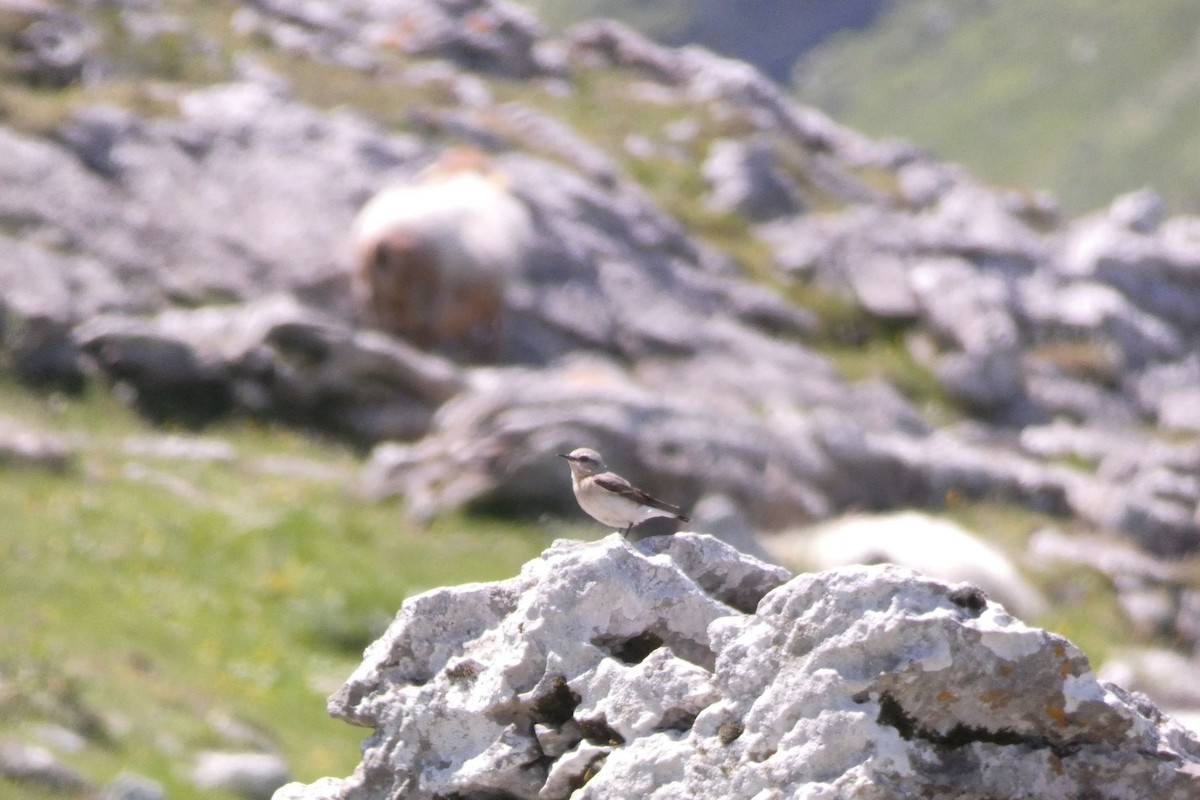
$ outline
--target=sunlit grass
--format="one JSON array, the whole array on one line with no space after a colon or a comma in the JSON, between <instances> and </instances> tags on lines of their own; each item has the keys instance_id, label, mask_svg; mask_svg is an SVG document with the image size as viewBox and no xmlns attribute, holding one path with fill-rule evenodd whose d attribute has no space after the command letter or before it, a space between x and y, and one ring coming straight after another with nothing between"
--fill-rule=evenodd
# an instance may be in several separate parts
<instances>
[{"instance_id":1,"label":"sunlit grass","mask_svg":"<svg viewBox=\"0 0 1200 800\"><path fill-rule=\"evenodd\" d=\"M800 62L796 83L802 100L819 105L838 119L873 136L902 136L992 181L1050 190L1071 215L1103 207L1117 194L1149 185L1162 192L1174 211L1194 212L1200 199L1196 187L1200 167L1196 144L1200 106L1197 102L1197 29L1200 7L1186 0L1169 0L1147 5L1078 0L1066 3L1011 2L949 4L935 0L890 4L871 27L831 38Z\"/></svg>"},{"instance_id":2,"label":"sunlit grass","mask_svg":"<svg viewBox=\"0 0 1200 800\"><path fill-rule=\"evenodd\" d=\"M202 796L187 778L194 752L207 748L239 746L221 733L222 719L248 726L284 755L302 781L353 770L364 733L326 717L324 699L357 664L363 647L379 634L408 595L439 585L509 577L548 543L550 536L537 526L455 515L421 531L405 522L399 502L366 503L352 491L359 458L344 448L271 428L230 421L204 434L230 442L237 455L230 461L192 463L127 456L120 445L130 436L162 436L102 391L73 398L44 398L0 384L0 414L23 421L32 429L56 431L80 443L77 463L64 474L13 468L0 470L0 508L5 509L0 549L0 675L8 685L17 675L25 700L0 700L0 737L41 720L77 728L80 713L93 720L91 747L62 759L99 783L127 768L161 781L171 796ZM285 477L256 465L267 456L312 460L341 471L343 479ZM146 480L146 475L169 475L174 482Z\"/></svg>"}]
</instances>

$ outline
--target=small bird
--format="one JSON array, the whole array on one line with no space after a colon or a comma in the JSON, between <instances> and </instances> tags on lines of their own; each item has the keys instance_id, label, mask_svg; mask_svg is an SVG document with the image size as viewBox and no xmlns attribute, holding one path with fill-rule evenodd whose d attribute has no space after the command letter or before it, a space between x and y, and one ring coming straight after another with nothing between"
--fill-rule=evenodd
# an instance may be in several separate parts
<instances>
[{"instance_id":1,"label":"small bird","mask_svg":"<svg viewBox=\"0 0 1200 800\"><path fill-rule=\"evenodd\" d=\"M680 512L680 508L661 501L634 487L624 477L608 471L599 453L589 448L578 448L567 454L557 454L569 462L574 494L581 508L592 517L605 524L620 529L626 537L634 526L654 517L668 517L687 523L691 519Z\"/></svg>"}]
</instances>

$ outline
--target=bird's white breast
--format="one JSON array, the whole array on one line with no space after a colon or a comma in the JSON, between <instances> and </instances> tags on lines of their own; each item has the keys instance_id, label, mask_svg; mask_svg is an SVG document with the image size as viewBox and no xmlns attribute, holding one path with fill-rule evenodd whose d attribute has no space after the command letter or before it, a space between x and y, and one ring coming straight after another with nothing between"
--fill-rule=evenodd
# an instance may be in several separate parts
<instances>
[{"instance_id":1,"label":"bird's white breast","mask_svg":"<svg viewBox=\"0 0 1200 800\"><path fill-rule=\"evenodd\" d=\"M573 481L573 488L578 502L585 512L602 523L617 528L623 528L656 516L674 516L668 512L648 506L635 504L628 499L602 489L592 483L590 478L586 478L581 481Z\"/></svg>"}]
</instances>

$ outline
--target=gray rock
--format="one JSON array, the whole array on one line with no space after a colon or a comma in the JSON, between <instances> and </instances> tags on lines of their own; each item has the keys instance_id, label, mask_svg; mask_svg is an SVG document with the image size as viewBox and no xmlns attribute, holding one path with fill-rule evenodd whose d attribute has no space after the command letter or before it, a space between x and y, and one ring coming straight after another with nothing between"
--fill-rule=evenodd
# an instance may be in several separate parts
<instances>
[{"instance_id":1,"label":"gray rock","mask_svg":"<svg viewBox=\"0 0 1200 800\"><path fill-rule=\"evenodd\" d=\"M1012 315L1013 285L1002 276L980 270L970 262L960 258L925 259L914 265L911 271L912 286L921 302L922 312L930 329L951 346L971 354L1014 349L1022 344L1021 332Z\"/></svg>"},{"instance_id":2,"label":"gray rock","mask_svg":"<svg viewBox=\"0 0 1200 800\"><path fill-rule=\"evenodd\" d=\"M1139 407L1148 417L1161 418L1165 413L1164 428L1169 421L1172 427L1180 424L1186 431L1190 424L1187 413L1188 409L1176 403L1172 398L1186 399L1190 391L1200 385L1200 355L1190 354L1184 358L1171 362L1152 365L1129 379Z\"/></svg>"},{"instance_id":3,"label":"gray rock","mask_svg":"<svg viewBox=\"0 0 1200 800\"><path fill-rule=\"evenodd\" d=\"M747 141L727 139L715 140L710 147L701 171L712 188L707 204L716 211L735 212L752 221L759 221L800 212L803 206L797 185L781 169L771 143L762 136Z\"/></svg>"},{"instance_id":4,"label":"gray rock","mask_svg":"<svg viewBox=\"0 0 1200 800\"><path fill-rule=\"evenodd\" d=\"M620 66L640 71L648 77L678 89L692 106L728 109L758 131L779 137L807 153L807 178L824 196L852 202L880 201L884 198L856 176L851 166L883 158L882 148L859 134L841 127L815 109L795 106L779 86L747 63L722 57L700 47L669 48L652 42L623 24L607 20L576 25L566 36L569 58L581 64Z\"/></svg>"},{"instance_id":5,"label":"gray rock","mask_svg":"<svg viewBox=\"0 0 1200 800\"><path fill-rule=\"evenodd\" d=\"M1200 433L1200 385L1171 389L1157 401L1157 418L1160 425L1168 430L1192 433Z\"/></svg>"},{"instance_id":6,"label":"gray rock","mask_svg":"<svg viewBox=\"0 0 1200 800\"><path fill-rule=\"evenodd\" d=\"M1042 339L1060 338L1069 341L1111 342L1121 354L1123 369L1139 369L1151 362L1178 359L1186 350L1178 332L1162 321L1140 310L1115 288L1104 284L1083 280L1057 285L1043 276L1032 276L1020 284L1020 309Z\"/></svg>"},{"instance_id":7,"label":"gray rock","mask_svg":"<svg viewBox=\"0 0 1200 800\"><path fill-rule=\"evenodd\" d=\"M965 581L978 586L1015 614L1023 617L1034 616L1045 611L1046 602L1037 589L1026 581L1008 557L981 537L950 522L917 512L906 512L875 516L856 515L833 520L806 530L786 532L763 540L772 556L797 572L803 568L822 570L858 564L890 563L911 568L925 575L954 583Z\"/></svg>"},{"instance_id":8,"label":"gray rock","mask_svg":"<svg viewBox=\"0 0 1200 800\"><path fill-rule=\"evenodd\" d=\"M668 83L675 83L683 80L684 76L677 54L673 49L656 43L624 24L613 20L598 20L582 23L573 27L568 33L566 39L571 58L587 63L631 68L639 70L657 80Z\"/></svg>"},{"instance_id":9,"label":"gray rock","mask_svg":"<svg viewBox=\"0 0 1200 800\"><path fill-rule=\"evenodd\" d=\"M886 319L913 319L919 315L921 308L909 278L910 263L901 257L888 254L864 254L855 266L846 272L846 278L854 297L862 308L874 316Z\"/></svg>"},{"instance_id":10,"label":"gray rock","mask_svg":"<svg viewBox=\"0 0 1200 800\"><path fill-rule=\"evenodd\" d=\"M1154 233L1162 223L1166 215L1166 204L1162 197L1152 189L1147 188L1122 195L1113 200L1108 210L1109 218L1115 223L1136 233L1147 234Z\"/></svg>"},{"instance_id":11,"label":"gray rock","mask_svg":"<svg viewBox=\"0 0 1200 800\"><path fill-rule=\"evenodd\" d=\"M12 249L0 262L0 297L25 315L42 314L72 325L97 312L146 313L176 302L248 301L280 290L298 293L338 314L349 314L346 235L353 214L371 191L423 153L414 141L385 134L347 112L327 114L295 104L257 84L238 84L197 91L181 98L181 119L147 121L118 109L86 108L65 125L58 145L0 130L0 223L21 235L18 244L0 236L0 249Z\"/></svg>"},{"instance_id":12,"label":"gray rock","mask_svg":"<svg viewBox=\"0 0 1200 800\"><path fill-rule=\"evenodd\" d=\"M423 0L398 5L390 2L358 2L335 7L296 0L261 0L240 11L235 25L243 32L266 36L281 48L319 60L364 70L377 66L378 48L397 48L410 55L445 58L462 68L490 72L514 78L531 77L548 69L535 46L543 30L533 14L522 6L500 0L470 0L466 2L442 2Z\"/></svg>"},{"instance_id":13,"label":"gray rock","mask_svg":"<svg viewBox=\"0 0 1200 800\"><path fill-rule=\"evenodd\" d=\"M1117 683L1128 689L1146 694L1154 703L1164 707L1184 709L1200 709L1200 693L1193 678L1200 666L1194 659L1169 650L1154 648L1121 651L1105 664L1100 673L1102 679Z\"/></svg>"},{"instance_id":14,"label":"gray rock","mask_svg":"<svg viewBox=\"0 0 1200 800\"><path fill-rule=\"evenodd\" d=\"M1013 406L1023 397L1024 389L1019 350L1014 349L985 352L951 352L938 357L933 366L934 373L941 385L952 398L978 413L990 414L1002 411Z\"/></svg>"},{"instance_id":15,"label":"gray rock","mask_svg":"<svg viewBox=\"0 0 1200 800\"><path fill-rule=\"evenodd\" d=\"M953 186L966 177L962 168L947 164L940 163L928 158L918 158L900 166L896 172L900 193L907 204L919 208L933 207Z\"/></svg>"},{"instance_id":16,"label":"gray rock","mask_svg":"<svg viewBox=\"0 0 1200 800\"><path fill-rule=\"evenodd\" d=\"M613 157L600 148L590 143L564 122L527 105L518 103L506 103L485 112L494 120L499 120L510 134L527 150L556 156L569 163L584 176L601 185L614 185L622 178L622 170Z\"/></svg>"},{"instance_id":17,"label":"gray rock","mask_svg":"<svg viewBox=\"0 0 1200 800\"><path fill-rule=\"evenodd\" d=\"M1197 487L1183 478L1200 453L1178 446L1147 447L1145 439L1134 435L1127 446L1110 443L1098 474L1041 459L1049 446L1023 453L1016 438L979 425L930 431L859 387L801 399L778 397L765 417L752 405L771 396L769 374L756 382L767 391L756 397L737 397L712 362L636 375L604 360L577 357L545 370L495 369L472 371L469 387L440 408L426 437L412 444L378 446L364 471L363 484L370 496L404 495L407 511L420 520L465 503L509 509L576 511L563 470L553 455L581 445L595 446L630 479L689 508L706 496L719 496L754 530L778 530L857 508L942 507L950 497L1016 503L1043 513L1078 516L1111 531L1125 532L1156 554L1181 553L1200 544L1200 527L1193 518ZM809 413L793 411L788 404L808 402ZM844 409L848 395L858 399Z\"/></svg>"},{"instance_id":18,"label":"gray rock","mask_svg":"<svg viewBox=\"0 0 1200 800\"><path fill-rule=\"evenodd\" d=\"M0 776L10 781L31 786L41 790L59 794L72 794L82 792L90 785L77 771L63 764L47 749L14 741L0 741Z\"/></svg>"},{"instance_id":19,"label":"gray rock","mask_svg":"<svg viewBox=\"0 0 1200 800\"><path fill-rule=\"evenodd\" d=\"M850 798L910 797L943 794L949 780L962 796L1021 797L1034 785L1043 798L1074 798L1100 793L1121 797L1191 798L1200 782L1200 741L1147 702L1099 681L1080 652L1066 640L1017 621L970 584L948 585L896 567L856 567L781 581L769 569L704 535L682 534L630 546L617 535L589 544L559 541L510 581L436 590L410 599L349 681L330 701L331 714L375 730L352 777L281 788L277 800L503 794L521 798L836 796ZM547 756L538 743L553 729L577 726L586 739L560 756ZM737 612L717 597L756 571L763 576ZM681 567L681 559L707 566L708 582L697 585ZM649 548L668 541L669 551Z\"/></svg>"},{"instance_id":20,"label":"gray rock","mask_svg":"<svg viewBox=\"0 0 1200 800\"><path fill-rule=\"evenodd\" d=\"M226 440L173 434L162 436L144 436L127 438L122 444L121 449L125 455L136 458L147 458L196 462L233 462L237 456L236 448Z\"/></svg>"},{"instance_id":21,"label":"gray rock","mask_svg":"<svg viewBox=\"0 0 1200 800\"><path fill-rule=\"evenodd\" d=\"M123 772L114 780L105 786L101 794L101 800L166 800L167 796L165 791L159 782L131 772Z\"/></svg>"},{"instance_id":22,"label":"gray rock","mask_svg":"<svg viewBox=\"0 0 1200 800\"><path fill-rule=\"evenodd\" d=\"M59 89L81 81L89 64L93 60L95 47L101 37L81 17L47 3L30 0L4 0L0 5L0 18L6 25L6 36L11 36L13 40L2 43L5 48L12 47L13 53L8 67L23 81L39 88Z\"/></svg>"},{"instance_id":23,"label":"gray rock","mask_svg":"<svg viewBox=\"0 0 1200 800\"><path fill-rule=\"evenodd\" d=\"M1130 535L1143 549L1155 555L1169 557L1180 557L1196 552L1200 547L1200 522L1197 518L1195 505L1157 497L1139 490L1140 487L1133 487L1120 506L1116 528ZM1089 510L1081 507L1078 512L1086 518Z\"/></svg>"},{"instance_id":24,"label":"gray rock","mask_svg":"<svg viewBox=\"0 0 1200 800\"><path fill-rule=\"evenodd\" d=\"M1039 424L1051 419L1068 420L1113 429L1135 426L1139 419L1137 412L1123 395L1108 388L1098 386L1083 376L1068 374L1058 366L1035 358L1025 357L1023 379L1025 396L1040 413L1026 421Z\"/></svg>"},{"instance_id":25,"label":"gray rock","mask_svg":"<svg viewBox=\"0 0 1200 800\"><path fill-rule=\"evenodd\" d=\"M609 361L576 357L544 370L512 369L476 371L468 388L439 409L429 435L409 446L380 445L365 468L364 483L370 495L403 494L406 511L421 520L462 503L495 504L509 508L575 510L557 454L585 444L599 449L617 470L657 496L668 496L687 507L707 495L724 495L754 527L776 528L824 516L843 504L880 502L877 494L898 486L864 480L862 465L820 440L831 424L781 410L764 419L752 404L771 401L774 375L767 369L756 381L760 393L743 398L733 395L731 365L702 360L690 366L673 365L655 378L651 371L641 380ZM854 416L827 409L860 437L865 426L904 430L904 407L894 410L867 392L851 392L859 397ZM833 406L845 394L833 391L826 398L811 392L809 403ZM779 375L780 393L798 388L785 372Z\"/></svg>"},{"instance_id":26,"label":"gray rock","mask_svg":"<svg viewBox=\"0 0 1200 800\"><path fill-rule=\"evenodd\" d=\"M1194 651L1200 641L1200 590L1192 589L1185 589L1179 593L1178 612L1175 622L1175 631L1180 638L1191 645Z\"/></svg>"},{"instance_id":27,"label":"gray rock","mask_svg":"<svg viewBox=\"0 0 1200 800\"><path fill-rule=\"evenodd\" d=\"M35 727L37 736L42 742L58 752L71 754L83 751L88 745L88 739L80 733L65 726L52 723L41 723Z\"/></svg>"},{"instance_id":28,"label":"gray rock","mask_svg":"<svg viewBox=\"0 0 1200 800\"><path fill-rule=\"evenodd\" d=\"M69 442L60 436L52 433L31 429L25 424L0 416L0 465L34 468L60 472L70 468L74 460L76 448Z\"/></svg>"},{"instance_id":29,"label":"gray rock","mask_svg":"<svg viewBox=\"0 0 1200 800\"><path fill-rule=\"evenodd\" d=\"M286 763L277 755L267 753L206 751L198 754L191 776L193 782L202 790L220 790L250 800L270 800L277 790L290 780L290 771Z\"/></svg>"},{"instance_id":30,"label":"gray rock","mask_svg":"<svg viewBox=\"0 0 1200 800\"><path fill-rule=\"evenodd\" d=\"M80 353L71 336L70 326L52 316L42 315L16 315L5 309L0 301L0 350L8 355L14 376L23 383L38 389L61 389L72 392L82 390L85 380Z\"/></svg>"},{"instance_id":31,"label":"gray rock","mask_svg":"<svg viewBox=\"0 0 1200 800\"><path fill-rule=\"evenodd\" d=\"M1140 581L1173 582L1183 577L1179 566L1167 560L1158 559L1139 551L1129 543L1096 536L1068 535L1053 529L1044 529L1035 533L1030 539L1028 550L1031 561L1041 564L1051 561L1064 561L1088 566L1102 572L1119 583L1124 578L1132 577Z\"/></svg>"},{"instance_id":32,"label":"gray rock","mask_svg":"<svg viewBox=\"0 0 1200 800\"><path fill-rule=\"evenodd\" d=\"M269 414L335 430L369 441L387 437L409 439L426 431L434 409L464 386L456 367L432 354L425 354L383 334L355 329L282 296L240 306L167 311L150 320L109 315L94 318L75 330L76 340L110 379L132 386L138 406L153 416L202 422L234 409L253 414Z\"/></svg>"},{"instance_id":33,"label":"gray rock","mask_svg":"<svg viewBox=\"0 0 1200 800\"><path fill-rule=\"evenodd\" d=\"M850 292L853 285L850 276L860 269L875 269L861 266L866 261L878 258L887 258L890 264L903 263L907 272L919 249L915 231L908 216L887 209L869 205L851 206L840 214L817 214L766 223L756 228L757 234L772 250L778 268L790 275L813 278L830 290Z\"/></svg>"},{"instance_id":34,"label":"gray rock","mask_svg":"<svg viewBox=\"0 0 1200 800\"><path fill-rule=\"evenodd\" d=\"M1200 311L1196 303L1200 285L1200 246L1185 234L1167 233L1168 223L1164 225L1162 235L1152 235L1134 230L1107 215L1097 215L1075 223L1064 242L1057 268L1066 275L1095 279L1113 286L1143 311L1185 332L1200 329ZM1181 225L1175 230L1184 231L1187 226Z\"/></svg>"}]
</instances>

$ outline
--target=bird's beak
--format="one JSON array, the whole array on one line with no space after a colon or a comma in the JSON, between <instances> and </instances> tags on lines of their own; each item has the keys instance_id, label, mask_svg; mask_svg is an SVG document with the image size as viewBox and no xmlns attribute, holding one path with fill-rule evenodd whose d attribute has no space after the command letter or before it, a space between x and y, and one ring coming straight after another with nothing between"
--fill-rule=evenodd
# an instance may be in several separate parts
<instances>
[{"instance_id":1,"label":"bird's beak","mask_svg":"<svg viewBox=\"0 0 1200 800\"><path fill-rule=\"evenodd\" d=\"M566 454L557 454L558 457L564 458L568 460L571 460L571 456Z\"/></svg>"}]
</instances>

